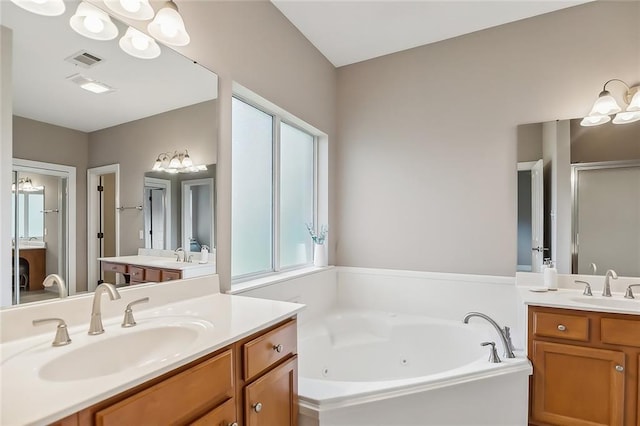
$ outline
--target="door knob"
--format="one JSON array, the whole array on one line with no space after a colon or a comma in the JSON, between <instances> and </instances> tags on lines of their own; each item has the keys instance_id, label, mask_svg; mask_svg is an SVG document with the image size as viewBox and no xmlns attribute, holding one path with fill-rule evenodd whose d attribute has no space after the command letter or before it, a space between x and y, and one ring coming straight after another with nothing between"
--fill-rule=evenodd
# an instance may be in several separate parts
<instances>
[{"instance_id":1,"label":"door knob","mask_svg":"<svg viewBox=\"0 0 640 426\"><path fill-rule=\"evenodd\" d=\"M625 371L624 370L624 367L621 365L616 365L615 367L616 371L621 372Z\"/></svg>"},{"instance_id":2,"label":"door knob","mask_svg":"<svg viewBox=\"0 0 640 426\"><path fill-rule=\"evenodd\" d=\"M262 409L262 404L259 402L255 404L252 407L256 413L259 413Z\"/></svg>"}]
</instances>

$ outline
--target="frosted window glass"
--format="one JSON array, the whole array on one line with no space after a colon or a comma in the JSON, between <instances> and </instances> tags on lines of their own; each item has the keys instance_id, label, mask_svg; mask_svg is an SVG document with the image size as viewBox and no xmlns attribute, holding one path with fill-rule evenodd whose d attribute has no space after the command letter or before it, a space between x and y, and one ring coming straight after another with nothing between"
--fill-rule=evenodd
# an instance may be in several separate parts
<instances>
[{"instance_id":1,"label":"frosted window glass","mask_svg":"<svg viewBox=\"0 0 640 426\"><path fill-rule=\"evenodd\" d=\"M233 97L232 104L232 276L236 277L273 270L272 241L272 220L273 144L273 117Z\"/></svg>"},{"instance_id":2,"label":"frosted window glass","mask_svg":"<svg viewBox=\"0 0 640 426\"><path fill-rule=\"evenodd\" d=\"M304 224L313 222L314 194L314 137L307 133L285 123L281 123L280 148L280 267L283 268L310 263L312 258L312 241Z\"/></svg>"}]
</instances>

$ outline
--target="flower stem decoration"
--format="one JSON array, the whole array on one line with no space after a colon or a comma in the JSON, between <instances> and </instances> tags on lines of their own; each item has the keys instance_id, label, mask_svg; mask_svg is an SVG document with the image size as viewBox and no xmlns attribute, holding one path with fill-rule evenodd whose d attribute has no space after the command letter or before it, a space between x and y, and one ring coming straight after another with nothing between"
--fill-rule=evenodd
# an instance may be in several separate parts
<instances>
[{"instance_id":1,"label":"flower stem decoration","mask_svg":"<svg viewBox=\"0 0 640 426\"><path fill-rule=\"evenodd\" d=\"M309 223L305 224L310 235L312 239L315 244L324 244L324 242L328 233L328 229L327 225L323 225L320 227L320 231L316 235L316 233L313 227L313 224Z\"/></svg>"}]
</instances>

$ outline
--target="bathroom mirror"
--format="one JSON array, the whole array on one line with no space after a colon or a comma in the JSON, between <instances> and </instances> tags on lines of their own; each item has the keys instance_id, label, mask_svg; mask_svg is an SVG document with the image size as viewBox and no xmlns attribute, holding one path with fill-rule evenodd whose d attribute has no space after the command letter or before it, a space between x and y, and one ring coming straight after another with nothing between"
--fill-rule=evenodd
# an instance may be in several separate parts
<instances>
[{"instance_id":1,"label":"bathroom mirror","mask_svg":"<svg viewBox=\"0 0 640 426\"><path fill-rule=\"evenodd\" d=\"M617 125L610 123L592 127L580 126L580 118L540 123L525 124L518 127L518 271L538 272L543 257L553 258L560 273L595 274L603 276L608 269L615 269L620 276L640 277L640 143L640 122ZM542 165L541 175L537 176L533 166L537 163ZM536 176L542 189L536 197Z\"/></svg>"},{"instance_id":2,"label":"bathroom mirror","mask_svg":"<svg viewBox=\"0 0 640 426\"><path fill-rule=\"evenodd\" d=\"M213 165L210 169L214 174L217 151L217 75L160 43L160 56L153 59L139 59L125 53L119 46L119 40L127 31L128 26L112 16L119 35L115 39L104 41L93 40L76 33L68 23L77 8L79 1L65 1L66 10L63 15L51 17L33 14L8 1L2 1L0 23L11 31L12 52L2 51L2 62L12 64L13 120L13 161L40 162L74 169L77 181L75 191L69 190L75 204L75 220L66 231L76 227L75 248L66 257L75 260L74 276L68 284L70 295L88 290L88 266L98 261L87 254L95 239L87 231L92 197L86 173L107 168L117 174L116 211L112 238L117 245L114 252L120 256L137 254L137 249L145 246L144 233L143 197L144 173L152 168L158 153L187 149L194 163ZM2 271L1 284L12 288L2 288L1 306L8 306L19 285L12 282L12 271ZM81 88L87 79L106 84L108 90L100 95ZM12 229L2 229L3 244L11 244ZM57 272L50 270L54 262L47 262L46 273Z\"/></svg>"},{"instance_id":3,"label":"bathroom mirror","mask_svg":"<svg viewBox=\"0 0 640 426\"><path fill-rule=\"evenodd\" d=\"M145 237L145 247L155 249L174 249L181 247L188 252L199 252L203 246L215 247L215 235L214 231L215 215L215 180L216 164L209 164L203 172L168 174L163 172L151 171L145 173L143 190L145 202L143 206Z\"/></svg>"}]
</instances>

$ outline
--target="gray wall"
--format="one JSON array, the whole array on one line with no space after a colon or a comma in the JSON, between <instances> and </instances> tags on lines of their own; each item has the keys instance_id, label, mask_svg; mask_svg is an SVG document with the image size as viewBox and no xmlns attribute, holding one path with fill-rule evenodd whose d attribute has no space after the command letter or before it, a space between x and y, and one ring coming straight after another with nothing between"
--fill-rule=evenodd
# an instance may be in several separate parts
<instances>
[{"instance_id":1,"label":"gray wall","mask_svg":"<svg viewBox=\"0 0 640 426\"><path fill-rule=\"evenodd\" d=\"M339 139L336 168L336 211L333 236L337 234L337 263L341 265L483 274L514 275L516 261L516 171L517 125L583 116L587 113L604 82L615 77L637 84L640 55L640 2L594 2L338 69L338 129ZM616 22L616 31L611 31L611 22ZM585 53L585 46L597 54Z\"/></svg>"},{"instance_id":2,"label":"gray wall","mask_svg":"<svg viewBox=\"0 0 640 426\"><path fill-rule=\"evenodd\" d=\"M527 162L536 161L543 158L542 147L542 123L533 123L529 124L525 124L517 126L517 162Z\"/></svg>"},{"instance_id":3,"label":"gray wall","mask_svg":"<svg viewBox=\"0 0 640 426\"><path fill-rule=\"evenodd\" d=\"M209 164L217 162L217 101L209 101L156 115L94 132L89 134L89 167L120 163L120 206L138 206L143 204L143 183L144 173L151 170L157 156L162 152L187 149L195 164ZM139 247L144 247L144 240L139 239L139 231L144 229L143 212L138 210L125 210L119 213L120 217L120 255L136 255ZM172 203L181 202L172 198Z\"/></svg>"},{"instance_id":4,"label":"gray wall","mask_svg":"<svg viewBox=\"0 0 640 426\"><path fill-rule=\"evenodd\" d=\"M591 127L584 127L580 126L580 120L570 120L571 146L571 163L629 160L640 159L640 122L629 123L622 125L617 125L610 122L603 125Z\"/></svg>"},{"instance_id":5,"label":"gray wall","mask_svg":"<svg viewBox=\"0 0 640 426\"><path fill-rule=\"evenodd\" d=\"M329 137L329 163L330 223L335 223L337 211L334 197L336 182L334 169L336 150L336 68L267 0L253 1L182 1L179 6L191 36L191 44L177 50L216 72L219 77L219 94L220 118L216 194L216 226L217 268L223 290L230 288L231 256L231 112L232 81L237 82L326 133ZM334 252L335 240L329 248L330 259L335 262Z\"/></svg>"},{"instance_id":6,"label":"gray wall","mask_svg":"<svg viewBox=\"0 0 640 426\"><path fill-rule=\"evenodd\" d=\"M86 184L86 176L88 153L88 137L86 133L17 116L13 116L13 158L25 159L77 167L76 168L76 229L77 241L75 257L76 261L76 291L86 290L87 262Z\"/></svg>"}]
</instances>

